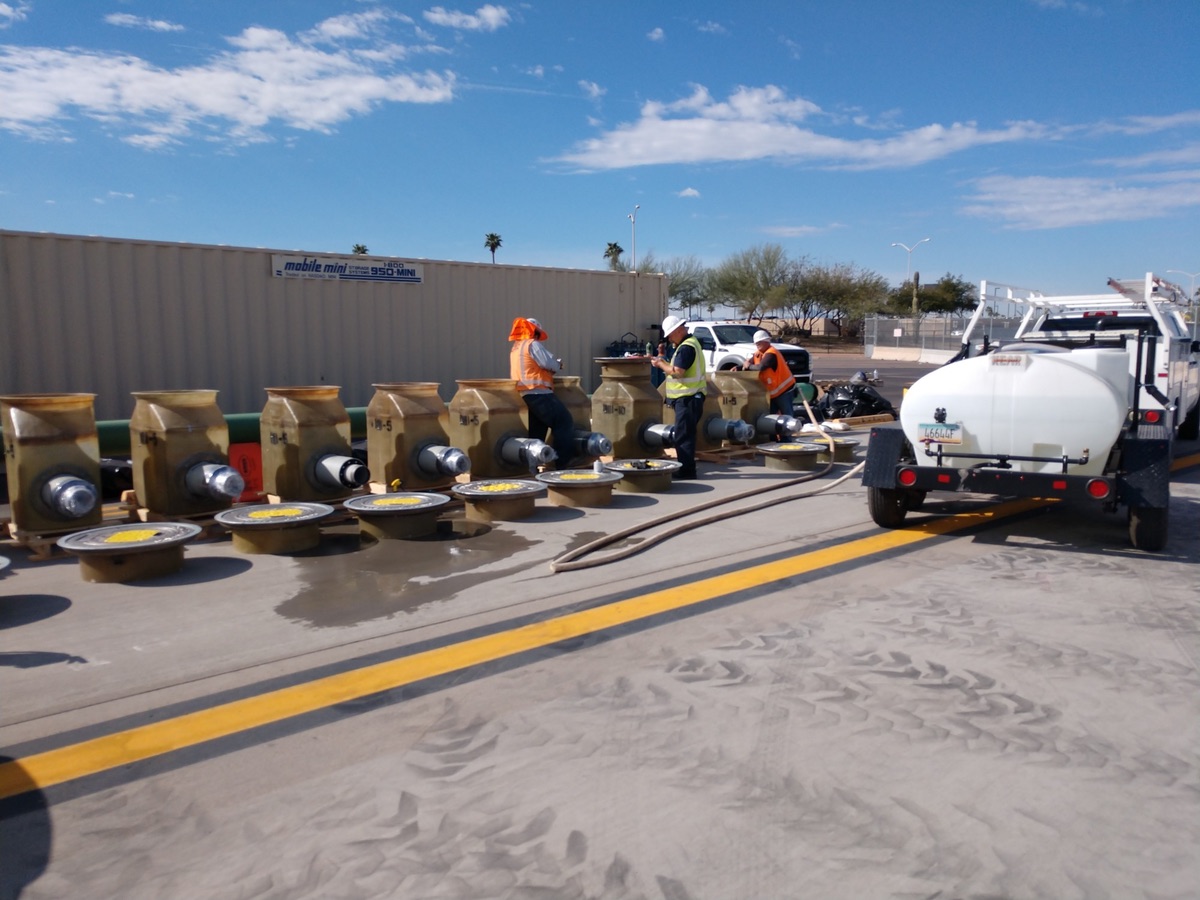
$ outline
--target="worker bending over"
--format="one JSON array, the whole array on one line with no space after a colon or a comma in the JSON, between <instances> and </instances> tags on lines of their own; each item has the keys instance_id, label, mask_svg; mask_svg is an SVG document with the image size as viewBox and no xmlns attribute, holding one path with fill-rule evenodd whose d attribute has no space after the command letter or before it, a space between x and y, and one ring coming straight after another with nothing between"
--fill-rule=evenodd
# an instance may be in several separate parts
<instances>
[{"instance_id":1,"label":"worker bending over","mask_svg":"<svg viewBox=\"0 0 1200 900\"><path fill-rule=\"evenodd\" d=\"M519 317L514 320L509 337L512 347L510 353L510 377L517 382L517 389L528 408L528 437L544 441L548 430L552 436L551 444L557 456L557 469L567 468L573 463L574 449L574 422L572 414L553 392L553 375L562 370L562 360L554 356L543 343L548 336L537 319Z\"/></svg>"},{"instance_id":2,"label":"worker bending over","mask_svg":"<svg viewBox=\"0 0 1200 900\"><path fill-rule=\"evenodd\" d=\"M757 371L759 379L767 391L770 399L770 413L793 416L793 398L796 380L781 352L771 344L770 335L767 331L760 329L752 336L756 346L756 351L747 363L741 367L742 370Z\"/></svg>"},{"instance_id":3,"label":"worker bending over","mask_svg":"<svg viewBox=\"0 0 1200 900\"><path fill-rule=\"evenodd\" d=\"M674 411L676 432L675 445L676 454L681 466L674 479L695 479L697 475L695 456L698 426L703 412L706 386L706 366L699 341L687 332L685 319L669 315L662 323L662 330L666 339L674 348L669 362L663 355L652 359L652 366L664 372L666 402Z\"/></svg>"}]
</instances>

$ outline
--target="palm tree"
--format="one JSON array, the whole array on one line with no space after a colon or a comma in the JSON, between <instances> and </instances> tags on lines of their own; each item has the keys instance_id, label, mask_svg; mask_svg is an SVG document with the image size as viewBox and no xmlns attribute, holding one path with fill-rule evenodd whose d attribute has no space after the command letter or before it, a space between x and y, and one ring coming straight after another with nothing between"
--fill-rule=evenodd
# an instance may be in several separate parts
<instances>
[{"instance_id":1,"label":"palm tree","mask_svg":"<svg viewBox=\"0 0 1200 900\"><path fill-rule=\"evenodd\" d=\"M361 244L354 244L352 250L352 255L367 255L369 251L365 245Z\"/></svg>"},{"instance_id":2,"label":"palm tree","mask_svg":"<svg viewBox=\"0 0 1200 900\"><path fill-rule=\"evenodd\" d=\"M609 242L605 251L603 257L609 261L610 269L614 271L620 271L620 255L624 252L622 247L617 242Z\"/></svg>"},{"instance_id":3,"label":"palm tree","mask_svg":"<svg viewBox=\"0 0 1200 900\"><path fill-rule=\"evenodd\" d=\"M491 252L493 265L495 262L495 256L496 250L500 248L502 243L502 239L500 235L496 233L489 233L485 235L485 241L484 246Z\"/></svg>"}]
</instances>

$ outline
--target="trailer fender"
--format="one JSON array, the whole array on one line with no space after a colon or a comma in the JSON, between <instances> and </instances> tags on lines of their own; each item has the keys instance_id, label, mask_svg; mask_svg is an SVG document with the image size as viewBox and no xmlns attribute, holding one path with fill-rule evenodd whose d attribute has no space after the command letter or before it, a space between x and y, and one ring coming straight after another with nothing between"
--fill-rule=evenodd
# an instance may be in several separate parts
<instances>
[{"instance_id":1,"label":"trailer fender","mask_svg":"<svg viewBox=\"0 0 1200 900\"><path fill-rule=\"evenodd\" d=\"M1142 425L1136 435L1128 436L1123 444L1117 490L1117 501L1133 509L1151 508L1165 509L1169 504L1170 469L1172 446L1169 433L1164 426L1150 426Z\"/></svg>"}]
</instances>

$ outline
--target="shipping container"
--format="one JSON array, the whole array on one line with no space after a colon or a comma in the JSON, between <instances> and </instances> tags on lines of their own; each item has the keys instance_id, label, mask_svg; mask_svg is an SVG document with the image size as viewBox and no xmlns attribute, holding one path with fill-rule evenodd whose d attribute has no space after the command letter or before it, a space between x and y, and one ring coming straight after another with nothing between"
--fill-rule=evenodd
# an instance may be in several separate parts
<instances>
[{"instance_id":1,"label":"shipping container","mask_svg":"<svg viewBox=\"0 0 1200 900\"><path fill-rule=\"evenodd\" d=\"M626 346L657 340L668 297L667 277L658 275L187 244L0 230L0 394L94 392L96 419L128 419L138 390L217 389L220 409L227 414L261 412L270 386L338 385L346 407L366 407L376 382L437 381L443 401L452 399L458 379L508 377L509 327L517 315L538 318L549 335L548 347L565 361L564 374L577 375L588 394L600 384L598 358L623 339Z\"/></svg>"}]
</instances>

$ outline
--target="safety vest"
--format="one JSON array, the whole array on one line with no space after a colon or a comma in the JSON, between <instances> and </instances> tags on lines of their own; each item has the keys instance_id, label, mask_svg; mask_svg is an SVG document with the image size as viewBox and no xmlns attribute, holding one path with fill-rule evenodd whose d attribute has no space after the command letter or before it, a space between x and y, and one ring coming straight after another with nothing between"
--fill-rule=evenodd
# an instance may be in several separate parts
<instances>
[{"instance_id":1,"label":"safety vest","mask_svg":"<svg viewBox=\"0 0 1200 900\"><path fill-rule=\"evenodd\" d=\"M553 373L537 364L531 352L532 338L515 342L510 353L510 377L517 382L517 391L523 392L535 389L553 389Z\"/></svg>"},{"instance_id":2,"label":"safety vest","mask_svg":"<svg viewBox=\"0 0 1200 900\"><path fill-rule=\"evenodd\" d=\"M770 345L764 353L755 352L751 358L751 365L759 365L767 354L774 354L776 358L776 365L775 369L763 368L758 371L759 379L765 387L770 398L774 399L795 386L795 379L781 353Z\"/></svg>"},{"instance_id":3,"label":"safety vest","mask_svg":"<svg viewBox=\"0 0 1200 900\"><path fill-rule=\"evenodd\" d=\"M690 334L676 349L672 357L672 366L674 358L683 346L688 345L694 349L694 357L692 365L686 370L682 376L667 375L665 382L665 394L668 399L676 399L693 395L698 393L703 395L706 385L706 371L703 352L698 340Z\"/></svg>"}]
</instances>

